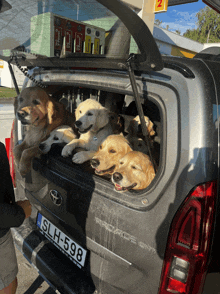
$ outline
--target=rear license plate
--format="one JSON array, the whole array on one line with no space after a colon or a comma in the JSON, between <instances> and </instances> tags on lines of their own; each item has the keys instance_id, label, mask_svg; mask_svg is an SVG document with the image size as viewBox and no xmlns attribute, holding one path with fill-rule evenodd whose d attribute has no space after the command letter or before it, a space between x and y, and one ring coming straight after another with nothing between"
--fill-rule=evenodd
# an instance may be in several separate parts
<instances>
[{"instance_id":1,"label":"rear license plate","mask_svg":"<svg viewBox=\"0 0 220 294\"><path fill-rule=\"evenodd\" d=\"M65 234L42 215L38 212L37 225L40 229L40 230L45 236L47 238L59 249L66 255L79 267L84 267L87 251L74 241Z\"/></svg>"}]
</instances>

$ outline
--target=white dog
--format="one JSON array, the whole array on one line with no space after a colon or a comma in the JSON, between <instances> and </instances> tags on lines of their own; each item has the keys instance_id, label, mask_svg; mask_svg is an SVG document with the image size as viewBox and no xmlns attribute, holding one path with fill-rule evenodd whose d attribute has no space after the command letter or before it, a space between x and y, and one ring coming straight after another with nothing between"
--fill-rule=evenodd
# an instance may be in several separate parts
<instances>
[{"instance_id":1,"label":"white dog","mask_svg":"<svg viewBox=\"0 0 220 294\"><path fill-rule=\"evenodd\" d=\"M39 147L43 154L45 154L49 152L51 148L52 144L57 143L68 143L72 141L72 140L76 138L76 134L73 131L71 127L65 125L61 125L63 126L60 126L51 132L48 138L39 145Z\"/></svg>"},{"instance_id":2,"label":"white dog","mask_svg":"<svg viewBox=\"0 0 220 294\"><path fill-rule=\"evenodd\" d=\"M78 147L85 149L87 151L82 151L75 154L71 160L75 163L80 164L91 159L94 155L98 148L102 142L108 135L113 134L112 126L109 120L109 111L105 108L98 102L92 99L88 99L80 103L75 112L76 119L75 126L77 127L80 134L80 139L74 139L63 148L62 152L62 156L65 157L71 155L73 150Z\"/></svg>"}]
</instances>

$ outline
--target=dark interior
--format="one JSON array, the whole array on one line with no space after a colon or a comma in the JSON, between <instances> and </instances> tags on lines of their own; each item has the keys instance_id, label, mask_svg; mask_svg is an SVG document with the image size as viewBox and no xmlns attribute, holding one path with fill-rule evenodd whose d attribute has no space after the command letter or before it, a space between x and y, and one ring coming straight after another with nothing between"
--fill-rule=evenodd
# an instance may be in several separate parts
<instances>
[{"instance_id":1,"label":"dark interior","mask_svg":"<svg viewBox=\"0 0 220 294\"><path fill-rule=\"evenodd\" d=\"M79 103L84 101L89 98L95 99L101 103L106 108L120 116L122 124L122 132L125 137L128 135L128 127L131 120L138 115L135 101L133 96L117 93L109 92L102 90L80 87L53 85L46 88L47 91L50 96L57 101L64 104L69 112L74 112L76 108ZM160 148L161 136L160 123L161 119L160 116L160 112L157 106L147 97L143 97L142 102L142 106L144 115L149 117L149 119L153 122L154 126L155 135L152 137L153 141L153 145L151 151L155 161L158 170L160 162ZM79 169L91 173L95 175L94 170L90 165L89 161L79 165L74 164L71 159L71 157L67 158L59 158L66 164L77 167ZM51 150L49 151L49 155L56 156L61 156L61 151L64 145L64 144L53 144ZM111 177L107 176L101 177L109 181ZM139 137L143 139L144 138L141 134L141 125L140 128ZM42 157L48 157L44 155L43 155ZM98 175L95 176L99 177Z\"/></svg>"}]
</instances>

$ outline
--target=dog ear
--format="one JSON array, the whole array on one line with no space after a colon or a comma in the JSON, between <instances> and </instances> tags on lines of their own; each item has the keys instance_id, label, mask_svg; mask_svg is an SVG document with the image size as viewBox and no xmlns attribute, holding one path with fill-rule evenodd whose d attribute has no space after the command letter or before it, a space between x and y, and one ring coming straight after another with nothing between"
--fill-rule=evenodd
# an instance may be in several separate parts
<instances>
[{"instance_id":1,"label":"dog ear","mask_svg":"<svg viewBox=\"0 0 220 294\"><path fill-rule=\"evenodd\" d=\"M110 123L114 134L122 134L120 133L124 134L124 124L125 126L124 118L121 116L113 112L109 112L109 121Z\"/></svg>"},{"instance_id":2,"label":"dog ear","mask_svg":"<svg viewBox=\"0 0 220 294\"><path fill-rule=\"evenodd\" d=\"M147 171L148 183L148 185L151 183L155 176L155 173L154 168L151 162L150 164Z\"/></svg>"},{"instance_id":3,"label":"dog ear","mask_svg":"<svg viewBox=\"0 0 220 294\"><path fill-rule=\"evenodd\" d=\"M154 125L149 119L148 132L150 136L154 136L155 134L155 132L153 128Z\"/></svg>"},{"instance_id":4,"label":"dog ear","mask_svg":"<svg viewBox=\"0 0 220 294\"><path fill-rule=\"evenodd\" d=\"M77 138L77 137L72 130L66 129L65 131L64 129L64 134L63 139L65 143L68 143L74 139Z\"/></svg>"},{"instance_id":5,"label":"dog ear","mask_svg":"<svg viewBox=\"0 0 220 294\"><path fill-rule=\"evenodd\" d=\"M105 108L104 107L102 108L97 110L98 112L98 114L96 118L96 124L98 128L99 129L103 127L108 124L109 120L109 111Z\"/></svg>"}]
</instances>

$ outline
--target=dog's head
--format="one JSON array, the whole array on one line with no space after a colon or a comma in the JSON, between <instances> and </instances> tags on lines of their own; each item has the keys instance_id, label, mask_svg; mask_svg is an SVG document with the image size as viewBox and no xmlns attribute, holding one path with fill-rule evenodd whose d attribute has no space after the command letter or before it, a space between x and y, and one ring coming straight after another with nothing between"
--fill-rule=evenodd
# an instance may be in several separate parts
<instances>
[{"instance_id":1,"label":"dog's head","mask_svg":"<svg viewBox=\"0 0 220 294\"><path fill-rule=\"evenodd\" d=\"M109 121L108 110L105 108L98 102L92 99L88 99L80 103L75 112L76 120L75 125L78 129L78 130L81 134L86 133L89 131L96 132L100 129L107 125Z\"/></svg>"},{"instance_id":2,"label":"dog's head","mask_svg":"<svg viewBox=\"0 0 220 294\"><path fill-rule=\"evenodd\" d=\"M52 117L54 113L54 105L49 96L43 89L36 87L32 87L22 90L17 99L18 102L16 114L19 120L24 124L31 124L36 126L43 123L47 123L51 124L52 120Z\"/></svg>"},{"instance_id":3,"label":"dog's head","mask_svg":"<svg viewBox=\"0 0 220 294\"><path fill-rule=\"evenodd\" d=\"M141 153L148 154L149 152L149 150L146 144L142 138L135 137L131 137L129 140L129 142L133 150L136 151L143 152Z\"/></svg>"},{"instance_id":4,"label":"dog's head","mask_svg":"<svg viewBox=\"0 0 220 294\"><path fill-rule=\"evenodd\" d=\"M95 154L91 161L91 166L95 169L95 173L99 175L112 174L119 163L119 160L127 153L132 150L128 142L123 136L119 135L110 135L105 139L99 147L99 149Z\"/></svg>"},{"instance_id":5,"label":"dog's head","mask_svg":"<svg viewBox=\"0 0 220 294\"><path fill-rule=\"evenodd\" d=\"M137 116L132 120L131 119L129 126L127 130L131 135L135 136L140 137L142 136L142 132L140 118L141 117ZM144 116L145 121L148 133L149 136L153 136L155 135L154 126L150 119L146 116Z\"/></svg>"},{"instance_id":6,"label":"dog's head","mask_svg":"<svg viewBox=\"0 0 220 294\"><path fill-rule=\"evenodd\" d=\"M109 112L109 121L112 128L113 135L114 134L119 134L124 133L125 126L125 122L123 117L122 116L117 114L113 112Z\"/></svg>"},{"instance_id":7,"label":"dog's head","mask_svg":"<svg viewBox=\"0 0 220 294\"><path fill-rule=\"evenodd\" d=\"M63 125L57 128L52 131L47 139L41 143L40 142L39 148L44 154L48 153L50 151L52 144L64 143L68 143L72 140L76 138L76 136L73 131L71 127Z\"/></svg>"},{"instance_id":8,"label":"dog's head","mask_svg":"<svg viewBox=\"0 0 220 294\"><path fill-rule=\"evenodd\" d=\"M115 190L120 192L124 192L132 189L136 190L140 190L146 188L151 182L155 176L154 168L148 156L140 152L136 151L132 151L128 153L123 157L119 161L119 166L115 170L111 178L111 179L115 186Z\"/></svg>"}]
</instances>

